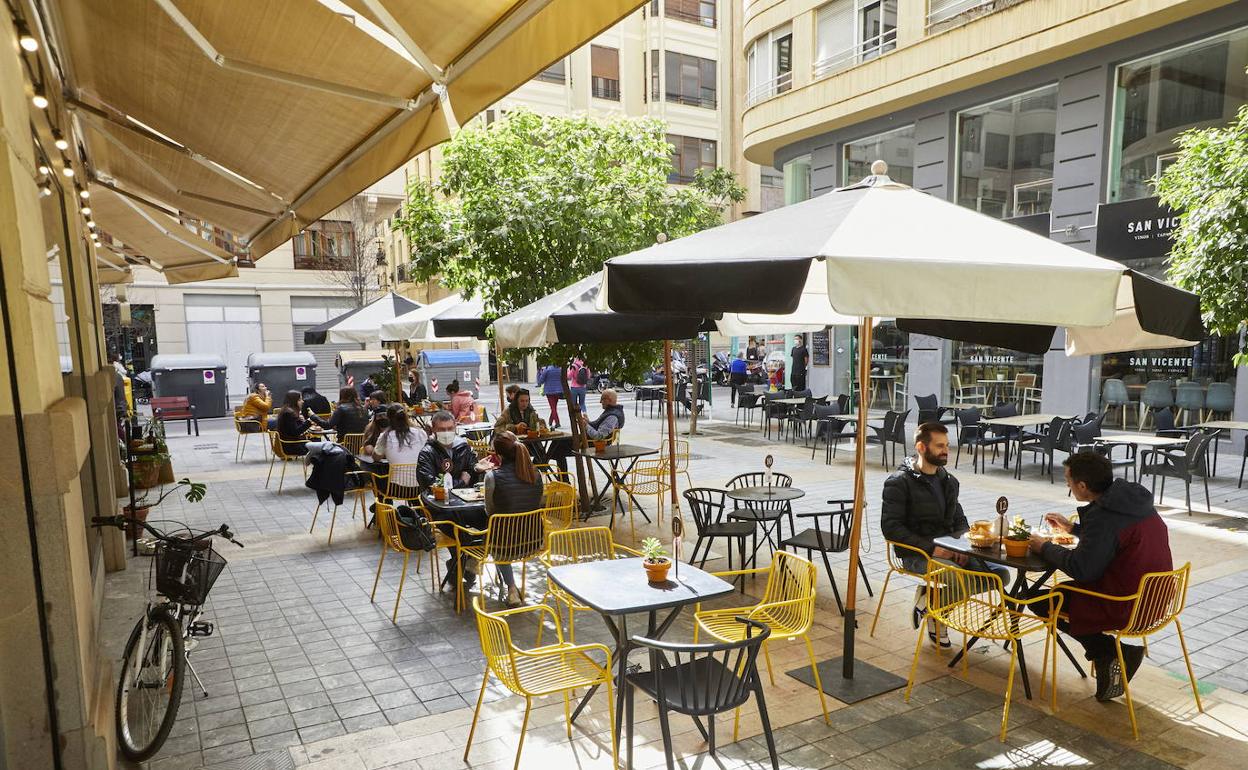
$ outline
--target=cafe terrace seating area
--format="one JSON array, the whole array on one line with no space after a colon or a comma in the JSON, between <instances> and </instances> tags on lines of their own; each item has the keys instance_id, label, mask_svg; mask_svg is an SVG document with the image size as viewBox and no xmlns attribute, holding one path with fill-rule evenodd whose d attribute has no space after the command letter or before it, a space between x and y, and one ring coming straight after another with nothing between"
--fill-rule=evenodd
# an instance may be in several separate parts
<instances>
[{"instance_id":1,"label":"cafe terrace seating area","mask_svg":"<svg viewBox=\"0 0 1248 770\"><path fill-rule=\"evenodd\" d=\"M846 767L1235 766L1248 746L1248 543L1242 531L1248 494L1236 485L1241 459L1224 450L1212 469L1214 434L1152 412L1145 432L1119 430L1105 415L1009 417L1010 403L979 410L909 398L907 407L949 423L968 520L990 519L999 496L1009 497L1009 512L1038 525L1044 512L1073 510L1061 479L1061 459L1075 446L1103 451L1146 485L1178 465L1159 508L1168 523L1176 571L1161 592L1173 598L1164 614L1123 630L1129 644L1147 640L1149 653L1126 698L1098 704L1077 644L1069 657L1043 615L1014 602L1008 582L946 602L931 587L966 579L943 572L939 581L899 569L879 531L879 498L886 471L910 449L897 411L871 410L860 574L856 582L855 660L897 676L896 689L853 703L835 697L849 577L846 542L853 483L853 426L840 401L803 394L759 393L753 420L728 406L728 390L715 388L716 418L702 417L698 437L679 436L677 497L685 529L682 557L667 591L650 588L636 554L650 536L672 548L673 508L661 422L640 410L610 446L588 458L603 511L585 510L573 478L545 469L548 493L542 510L491 523L489 534L473 540L463 528L439 527L436 553L408 549L396 530L394 510L376 496L423 505L401 466L368 478L336 508L304 488L301 458L283 458L270 434L243 447L231 420L201 420L201 436L167 438L177 470L210 484L204 503L172 502L165 514L195 526L228 519L248 547L233 556L207 609L219 629L198 651L211 697L186 699L168 746L150 767L211 767L247 757L313 767L462 767L596 767L611 767L613 754L635 766L760 767ZM910 625L915 589L927 585L954 644L942 650ZM110 577L106 635L125 634L129 598L141 591L141 575L133 569ZM442 580L452 551L476 555L482 574L471 591ZM513 564L526 601L508 610L492 575L501 563ZM705 690L705 676L673 687L681 663L736 677L730 690ZM1050 605L1056 575L1025 571L1034 604ZM604 468L622 478L614 515ZM963 656L961 628L980 638ZM1190 512L1181 493L1194 485Z\"/></svg>"}]
</instances>

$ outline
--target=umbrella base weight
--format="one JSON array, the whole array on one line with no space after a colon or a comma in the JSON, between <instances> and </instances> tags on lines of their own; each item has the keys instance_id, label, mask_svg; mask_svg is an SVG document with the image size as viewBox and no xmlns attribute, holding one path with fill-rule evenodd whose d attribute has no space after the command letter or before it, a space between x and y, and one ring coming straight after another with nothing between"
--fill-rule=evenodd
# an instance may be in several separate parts
<instances>
[{"instance_id":1,"label":"umbrella base weight","mask_svg":"<svg viewBox=\"0 0 1248 770\"><path fill-rule=\"evenodd\" d=\"M861 661L854 661L854 676L851 680L843 677L842 658L838 657L817 663L823 692L844 703L851 704L904 687L907 680L889 672ZM809 686L814 687L814 681L810 667L808 665L786 672L788 675Z\"/></svg>"}]
</instances>

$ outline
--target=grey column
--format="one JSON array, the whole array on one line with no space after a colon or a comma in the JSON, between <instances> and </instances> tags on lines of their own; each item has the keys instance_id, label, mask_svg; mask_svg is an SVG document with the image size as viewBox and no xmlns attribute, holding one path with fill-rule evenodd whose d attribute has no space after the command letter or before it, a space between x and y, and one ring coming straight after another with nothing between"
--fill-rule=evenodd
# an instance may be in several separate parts
<instances>
[{"instance_id":1,"label":"grey column","mask_svg":"<svg viewBox=\"0 0 1248 770\"><path fill-rule=\"evenodd\" d=\"M1236 391L1233 416L1234 421L1248 421L1248 367L1241 366L1236 369ZM1236 451L1236 456L1242 457L1244 442L1248 440L1248 432L1242 431L1233 431L1233 437L1232 444Z\"/></svg>"},{"instance_id":2,"label":"grey column","mask_svg":"<svg viewBox=\"0 0 1248 770\"><path fill-rule=\"evenodd\" d=\"M920 395L936 394L940 404L949 403L948 390L951 344L941 338L918 334L911 334L909 338L909 397L904 408L913 410L908 421L917 423L917 407L913 396Z\"/></svg>"},{"instance_id":3,"label":"grey column","mask_svg":"<svg viewBox=\"0 0 1248 770\"><path fill-rule=\"evenodd\" d=\"M1094 368L1092 356L1067 357L1064 347L1065 332L1059 329L1055 334L1050 350L1045 356L1042 386L1041 412L1069 416L1081 416L1091 409L1094 396L1092 385Z\"/></svg>"}]
</instances>

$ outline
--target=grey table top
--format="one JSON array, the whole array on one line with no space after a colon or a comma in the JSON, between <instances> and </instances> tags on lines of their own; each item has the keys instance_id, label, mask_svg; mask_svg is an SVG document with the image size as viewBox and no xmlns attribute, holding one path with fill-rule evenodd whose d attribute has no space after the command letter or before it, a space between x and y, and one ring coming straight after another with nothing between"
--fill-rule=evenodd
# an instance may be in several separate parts
<instances>
[{"instance_id":1,"label":"grey table top","mask_svg":"<svg viewBox=\"0 0 1248 770\"><path fill-rule=\"evenodd\" d=\"M660 451L655 448L624 444L606 446L604 452L598 453L592 446L586 449L573 449L573 454L589 458L593 458L610 461L656 454Z\"/></svg>"},{"instance_id":2,"label":"grey table top","mask_svg":"<svg viewBox=\"0 0 1248 770\"><path fill-rule=\"evenodd\" d=\"M616 615L646 612L683 606L726 595L736 590L732 584L689 564L673 565L664 583L650 583L640 558L627 558L557 566L549 570L548 577L581 603L604 615Z\"/></svg>"},{"instance_id":3,"label":"grey table top","mask_svg":"<svg viewBox=\"0 0 1248 770\"><path fill-rule=\"evenodd\" d=\"M726 490L727 495L732 499L745 502L778 502L795 500L805 496L805 491L794 487L773 486L769 487L765 486L755 486L735 488Z\"/></svg>"},{"instance_id":4,"label":"grey table top","mask_svg":"<svg viewBox=\"0 0 1248 770\"><path fill-rule=\"evenodd\" d=\"M1000 542L989 548L976 548L964 537L945 536L933 538L935 544L956 552L978 557L986 562L1023 570L1027 572L1045 572L1057 569L1045 561L1038 555L1029 551L1025 557L1014 557L1008 556Z\"/></svg>"}]
</instances>

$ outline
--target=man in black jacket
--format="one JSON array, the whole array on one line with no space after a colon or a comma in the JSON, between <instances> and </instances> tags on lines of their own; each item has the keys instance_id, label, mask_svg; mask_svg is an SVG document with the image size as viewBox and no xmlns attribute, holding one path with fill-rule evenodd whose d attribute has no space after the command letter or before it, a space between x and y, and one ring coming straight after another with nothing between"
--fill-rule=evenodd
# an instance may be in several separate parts
<instances>
[{"instance_id":1,"label":"man in black jacket","mask_svg":"<svg viewBox=\"0 0 1248 770\"><path fill-rule=\"evenodd\" d=\"M927 559L907 549L897 548L896 552L907 569L921 574L927 571L929 559L981 572L995 572L1005 579L1009 574L1004 568L990 566L978 558L951 551L934 543L935 537L960 535L970 529L959 499L959 483L946 469L949 447L947 427L940 422L926 422L918 426L914 436L916 456L907 458L899 469L890 475L884 484L881 514L881 531L887 540L907 545L925 552ZM918 586L911 622L916 629L926 612L927 586ZM928 631L930 639L944 647L950 646L946 630L930 621Z\"/></svg>"},{"instance_id":2,"label":"man in black jacket","mask_svg":"<svg viewBox=\"0 0 1248 770\"><path fill-rule=\"evenodd\" d=\"M304 410L305 416L309 413L319 415L330 414L333 410L331 403L325 396L321 394L313 386L305 386L301 391L303 398Z\"/></svg>"},{"instance_id":3,"label":"man in black jacket","mask_svg":"<svg viewBox=\"0 0 1248 770\"><path fill-rule=\"evenodd\" d=\"M420 452L417 463L417 477L422 490L441 483L445 473L451 473L453 488L468 488L480 480L481 473L476 469L478 459L470 444L457 434L455 420L449 412L439 411L430 419L433 438Z\"/></svg>"}]
</instances>

